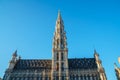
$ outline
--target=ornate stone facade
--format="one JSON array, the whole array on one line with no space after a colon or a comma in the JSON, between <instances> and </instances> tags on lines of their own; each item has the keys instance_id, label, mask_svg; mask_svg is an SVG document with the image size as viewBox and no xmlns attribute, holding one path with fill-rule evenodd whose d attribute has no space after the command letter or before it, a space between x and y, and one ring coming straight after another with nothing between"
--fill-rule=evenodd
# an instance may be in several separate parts
<instances>
[{"instance_id":1,"label":"ornate stone facade","mask_svg":"<svg viewBox=\"0 0 120 80\"><path fill-rule=\"evenodd\" d=\"M48 60L42 59L22 59L17 57L17 51L14 52L11 60L10 61L9 68L7 69L3 78L3 80L107 80L106 77L106 76L103 66L102 68L102 63L96 50L94 52L94 58L68 58L68 53L67 42L66 33L64 29L64 24L60 13L59 11L58 16L56 23L55 31L53 41L52 55L52 59L46 59Z\"/></svg>"}]
</instances>

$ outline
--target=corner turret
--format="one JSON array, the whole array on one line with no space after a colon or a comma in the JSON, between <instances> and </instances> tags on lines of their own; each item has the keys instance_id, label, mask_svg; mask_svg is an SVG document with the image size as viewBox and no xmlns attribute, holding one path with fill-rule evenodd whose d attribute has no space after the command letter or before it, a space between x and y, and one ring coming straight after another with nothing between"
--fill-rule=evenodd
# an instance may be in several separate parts
<instances>
[{"instance_id":1,"label":"corner turret","mask_svg":"<svg viewBox=\"0 0 120 80\"><path fill-rule=\"evenodd\" d=\"M107 80L104 69L102 66L102 63L100 59L99 60L99 55L95 49L94 52L94 58L95 58L98 69L99 74L100 78L100 80Z\"/></svg>"},{"instance_id":2,"label":"corner turret","mask_svg":"<svg viewBox=\"0 0 120 80\"><path fill-rule=\"evenodd\" d=\"M13 53L12 58L12 60L10 60L9 65L9 69L13 69L17 61L17 50Z\"/></svg>"}]
</instances>

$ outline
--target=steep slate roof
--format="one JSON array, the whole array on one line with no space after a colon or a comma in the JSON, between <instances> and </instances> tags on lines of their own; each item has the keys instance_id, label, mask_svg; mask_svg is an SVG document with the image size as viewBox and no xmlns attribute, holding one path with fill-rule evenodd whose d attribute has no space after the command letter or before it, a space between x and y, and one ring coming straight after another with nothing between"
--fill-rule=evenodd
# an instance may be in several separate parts
<instances>
[{"instance_id":1,"label":"steep slate roof","mask_svg":"<svg viewBox=\"0 0 120 80\"><path fill-rule=\"evenodd\" d=\"M72 69L97 69L97 65L95 59L96 58L76 58L72 59L69 59L68 62L69 66L69 70Z\"/></svg>"},{"instance_id":2,"label":"steep slate roof","mask_svg":"<svg viewBox=\"0 0 120 80\"><path fill-rule=\"evenodd\" d=\"M15 69L51 69L51 63L52 65L51 60L47 60L43 59L44 60L40 59L36 60L38 59L22 59L20 60L19 60L14 68Z\"/></svg>"},{"instance_id":3,"label":"steep slate roof","mask_svg":"<svg viewBox=\"0 0 120 80\"><path fill-rule=\"evenodd\" d=\"M51 71L52 61L51 60L47 60L43 59L44 60L40 59L34 59L36 60L32 59L22 59L18 61L15 66L14 69L15 71L16 69L19 70L23 69L21 70L26 69L50 69ZM68 59L69 70L74 69L97 69L97 65L95 61L95 58L70 58L72 59Z\"/></svg>"}]
</instances>

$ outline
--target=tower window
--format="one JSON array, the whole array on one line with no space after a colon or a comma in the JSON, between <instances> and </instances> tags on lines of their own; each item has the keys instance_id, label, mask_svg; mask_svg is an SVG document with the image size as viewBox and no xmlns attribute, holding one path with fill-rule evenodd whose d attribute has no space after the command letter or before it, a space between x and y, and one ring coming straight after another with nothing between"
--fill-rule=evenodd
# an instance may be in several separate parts
<instances>
[{"instance_id":1,"label":"tower window","mask_svg":"<svg viewBox=\"0 0 120 80\"><path fill-rule=\"evenodd\" d=\"M58 53L56 54L57 58L56 56L57 60L59 60L59 54Z\"/></svg>"},{"instance_id":2,"label":"tower window","mask_svg":"<svg viewBox=\"0 0 120 80\"><path fill-rule=\"evenodd\" d=\"M61 47L64 48L63 39L61 39Z\"/></svg>"},{"instance_id":3,"label":"tower window","mask_svg":"<svg viewBox=\"0 0 120 80\"><path fill-rule=\"evenodd\" d=\"M64 55L65 54L61 53L61 60L64 60Z\"/></svg>"},{"instance_id":4,"label":"tower window","mask_svg":"<svg viewBox=\"0 0 120 80\"><path fill-rule=\"evenodd\" d=\"M63 72L64 70L64 64L63 62L61 66L62 70Z\"/></svg>"},{"instance_id":5,"label":"tower window","mask_svg":"<svg viewBox=\"0 0 120 80\"><path fill-rule=\"evenodd\" d=\"M57 63L56 66L56 71L59 71L59 63Z\"/></svg>"},{"instance_id":6,"label":"tower window","mask_svg":"<svg viewBox=\"0 0 120 80\"><path fill-rule=\"evenodd\" d=\"M57 39L57 49L59 46L59 39Z\"/></svg>"}]
</instances>

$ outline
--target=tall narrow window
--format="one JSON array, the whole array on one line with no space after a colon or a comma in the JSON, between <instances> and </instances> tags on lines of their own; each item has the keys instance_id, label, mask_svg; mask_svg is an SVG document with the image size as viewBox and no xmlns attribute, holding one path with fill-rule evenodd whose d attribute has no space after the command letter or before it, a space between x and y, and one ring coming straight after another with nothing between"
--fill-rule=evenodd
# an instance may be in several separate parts
<instances>
[{"instance_id":1,"label":"tall narrow window","mask_svg":"<svg viewBox=\"0 0 120 80\"><path fill-rule=\"evenodd\" d=\"M59 63L57 63L56 66L56 71L59 71Z\"/></svg>"},{"instance_id":2,"label":"tall narrow window","mask_svg":"<svg viewBox=\"0 0 120 80\"><path fill-rule=\"evenodd\" d=\"M64 70L64 63L62 63L61 68L63 72Z\"/></svg>"},{"instance_id":3,"label":"tall narrow window","mask_svg":"<svg viewBox=\"0 0 120 80\"><path fill-rule=\"evenodd\" d=\"M59 80L59 78L60 77L56 76L56 80Z\"/></svg>"},{"instance_id":4,"label":"tall narrow window","mask_svg":"<svg viewBox=\"0 0 120 80\"><path fill-rule=\"evenodd\" d=\"M51 77L49 77L49 80L51 80Z\"/></svg>"},{"instance_id":5,"label":"tall narrow window","mask_svg":"<svg viewBox=\"0 0 120 80\"><path fill-rule=\"evenodd\" d=\"M81 74L80 79L81 80L83 80L83 76ZM91 80L92 80L92 79L91 78Z\"/></svg>"},{"instance_id":6,"label":"tall narrow window","mask_svg":"<svg viewBox=\"0 0 120 80\"><path fill-rule=\"evenodd\" d=\"M94 78L94 75L92 75L92 80L96 80Z\"/></svg>"},{"instance_id":7,"label":"tall narrow window","mask_svg":"<svg viewBox=\"0 0 120 80\"><path fill-rule=\"evenodd\" d=\"M41 76L40 80L42 80L44 78Z\"/></svg>"},{"instance_id":8,"label":"tall narrow window","mask_svg":"<svg viewBox=\"0 0 120 80\"><path fill-rule=\"evenodd\" d=\"M37 80L39 80L39 77L37 77ZM26 80L27 80L27 79L26 78Z\"/></svg>"},{"instance_id":9,"label":"tall narrow window","mask_svg":"<svg viewBox=\"0 0 120 80\"><path fill-rule=\"evenodd\" d=\"M76 76L76 80L79 80L79 76L77 74Z\"/></svg>"},{"instance_id":10,"label":"tall narrow window","mask_svg":"<svg viewBox=\"0 0 120 80\"><path fill-rule=\"evenodd\" d=\"M75 80L75 75L73 75L73 80Z\"/></svg>"},{"instance_id":11,"label":"tall narrow window","mask_svg":"<svg viewBox=\"0 0 120 80\"><path fill-rule=\"evenodd\" d=\"M88 75L87 74L88 80L90 80L90 76Z\"/></svg>"},{"instance_id":12,"label":"tall narrow window","mask_svg":"<svg viewBox=\"0 0 120 80\"><path fill-rule=\"evenodd\" d=\"M48 80L48 77L45 77L45 80Z\"/></svg>"},{"instance_id":13,"label":"tall narrow window","mask_svg":"<svg viewBox=\"0 0 120 80\"><path fill-rule=\"evenodd\" d=\"M84 79L86 80L86 75L84 75Z\"/></svg>"},{"instance_id":14,"label":"tall narrow window","mask_svg":"<svg viewBox=\"0 0 120 80\"><path fill-rule=\"evenodd\" d=\"M59 39L57 39L57 49L59 46Z\"/></svg>"},{"instance_id":15,"label":"tall narrow window","mask_svg":"<svg viewBox=\"0 0 120 80\"><path fill-rule=\"evenodd\" d=\"M57 53L56 56L57 60L59 60L59 53Z\"/></svg>"},{"instance_id":16,"label":"tall narrow window","mask_svg":"<svg viewBox=\"0 0 120 80\"><path fill-rule=\"evenodd\" d=\"M61 42L61 46L63 49L63 39L61 39L60 44Z\"/></svg>"},{"instance_id":17,"label":"tall narrow window","mask_svg":"<svg viewBox=\"0 0 120 80\"><path fill-rule=\"evenodd\" d=\"M64 76L62 76L62 80L64 80Z\"/></svg>"},{"instance_id":18,"label":"tall narrow window","mask_svg":"<svg viewBox=\"0 0 120 80\"><path fill-rule=\"evenodd\" d=\"M97 74L96 76L96 80L99 80Z\"/></svg>"},{"instance_id":19,"label":"tall narrow window","mask_svg":"<svg viewBox=\"0 0 120 80\"><path fill-rule=\"evenodd\" d=\"M61 60L64 60L64 55L65 54L61 53Z\"/></svg>"}]
</instances>

